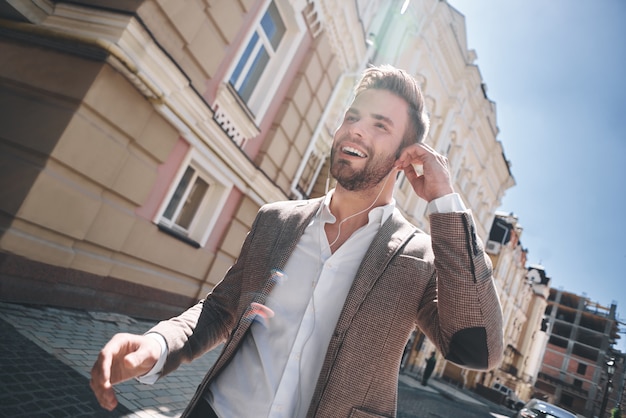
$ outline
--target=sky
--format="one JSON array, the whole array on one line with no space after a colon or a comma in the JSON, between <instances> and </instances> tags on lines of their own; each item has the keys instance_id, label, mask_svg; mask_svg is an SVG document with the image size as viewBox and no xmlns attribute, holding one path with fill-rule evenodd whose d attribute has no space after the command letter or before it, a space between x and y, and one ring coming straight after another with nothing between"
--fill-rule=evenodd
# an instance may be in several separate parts
<instances>
[{"instance_id":1,"label":"sky","mask_svg":"<svg viewBox=\"0 0 626 418\"><path fill-rule=\"evenodd\" d=\"M528 251L528 265L541 264L550 278L552 287L585 296L605 307L617 303L618 320L626 323L626 81L626 0L447 0L451 5L465 16L468 48L476 50L478 66L489 97L496 105L500 140L517 184L505 193L500 210L515 214L523 228L521 243ZM622 334L616 348L626 353L626 334Z\"/></svg>"}]
</instances>

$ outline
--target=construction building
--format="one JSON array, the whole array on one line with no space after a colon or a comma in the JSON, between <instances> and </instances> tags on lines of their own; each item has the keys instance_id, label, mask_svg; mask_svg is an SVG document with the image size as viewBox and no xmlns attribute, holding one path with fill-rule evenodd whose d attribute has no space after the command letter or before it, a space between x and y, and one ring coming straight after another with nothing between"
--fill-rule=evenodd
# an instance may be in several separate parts
<instances>
[{"instance_id":1,"label":"construction building","mask_svg":"<svg viewBox=\"0 0 626 418\"><path fill-rule=\"evenodd\" d=\"M599 416L603 404L614 406L618 402L620 390L612 390L615 382L623 381L623 355L612 348L619 337L619 325L616 315L616 303L607 307L591 301L587 297L561 290L550 289L546 316L548 323L548 341L540 370L537 377L534 396L542 398L586 417ZM612 364L613 370L606 367Z\"/></svg>"}]
</instances>

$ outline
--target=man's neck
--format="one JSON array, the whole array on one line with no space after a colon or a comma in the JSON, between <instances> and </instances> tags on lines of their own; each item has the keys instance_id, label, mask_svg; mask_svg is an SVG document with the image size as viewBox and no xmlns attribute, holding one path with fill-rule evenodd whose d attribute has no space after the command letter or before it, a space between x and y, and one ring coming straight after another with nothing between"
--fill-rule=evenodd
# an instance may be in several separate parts
<instances>
[{"instance_id":1,"label":"man's neck","mask_svg":"<svg viewBox=\"0 0 626 418\"><path fill-rule=\"evenodd\" d=\"M337 184L329 205L330 210L337 220L339 222L352 216L360 220L358 223L367 223L368 214L373 209L391 203L393 196L393 188L383 190L377 189L356 192L347 190Z\"/></svg>"}]
</instances>

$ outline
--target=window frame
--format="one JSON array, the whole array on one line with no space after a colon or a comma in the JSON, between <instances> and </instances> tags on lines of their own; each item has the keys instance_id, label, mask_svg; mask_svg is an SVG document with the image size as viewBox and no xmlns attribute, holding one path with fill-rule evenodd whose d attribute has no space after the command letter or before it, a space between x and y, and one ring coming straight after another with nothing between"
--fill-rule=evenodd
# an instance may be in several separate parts
<instances>
[{"instance_id":1,"label":"window frame","mask_svg":"<svg viewBox=\"0 0 626 418\"><path fill-rule=\"evenodd\" d=\"M285 22L280 11L277 6L275 1L270 1L261 18L251 35L229 79L229 83L246 104L250 101L258 83L262 75L266 71L270 61L275 57L280 46L285 38L287 30ZM268 36L268 28L273 29L280 38L274 39L271 34ZM273 26L266 28L264 22L270 22ZM259 59L266 60L265 64L259 63ZM264 68L258 69L258 65L263 65ZM265 20L268 15L270 19ZM278 19L271 19L276 16ZM265 57L261 54L264 53Z\"/></svg>"},{"instance_id":2,"label":"window frame","mask_svg":"<svg viewBox=\"0 0 626 418\"><path fill-rule=\"evenodd\" d=\"M284 64L292 61L300 46L300 42L307 32L306 24L300 10L294 10L293 6L289 0L267 0L251 26L247 34L224 77L223 83L231 87L233 94L237 94L242 103L246 106L254 122L258 125L268 109L286 73L290 66ZM272 3L274 3L285 27L285 31L277 48L271 54L267 64L252 91L248 100L241 97L237 86L231 83L231 79L237 70L241 61L244 56L255 34L266 40L262 24L263 17ZM238 80L245 79L251 67L250 62L254 60L254 53L251 53L241 71ZM260 43L264 42L264 39L258 41Z\"/></svg>"},{"instance_id":3,"label":"window frame","mask_svg":"<svg viewBox=\"0 0 626 418\"><path fill-rule=\"evenodd\" d=\"M226 202L229 191L233 185L214 162L192 149L182 162L165 195L153 221L162 230L196 247L204 247L213 229ZM187 228L177 224L175 220L183 208L194 183L191 180L180 197L180 200L171 217L166 219L165 214L175 196L176 192L183 177L190 167L196 172L192 176L193 180L200 178L209 185L204 194Z\"/></svg>"},{"instance_id":4,"label":"window frame","mask_svg":"<svg viewBox=\"0 0 626 418\"><path fill-rule=\"evenodd\" d=\"M292 182L291 189L291 193L294 198L301 199L306 199L310 198L319 176L323 168L327 161L329 151L322 150L316 148L308 150L304 155ZM304 185L300 184L304 181Z\"/></svg>"}]
</instances>

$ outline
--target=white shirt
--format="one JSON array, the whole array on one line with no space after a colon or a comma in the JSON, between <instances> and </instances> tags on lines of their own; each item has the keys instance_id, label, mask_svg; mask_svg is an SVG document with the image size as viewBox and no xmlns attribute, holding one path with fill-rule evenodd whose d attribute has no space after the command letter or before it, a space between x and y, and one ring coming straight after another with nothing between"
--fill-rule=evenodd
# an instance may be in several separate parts
<instances>
[{"instance_id":1,"label":"white shirt","mask_svg":"<svg viewBox=\"0 0 626 418\"><path fill-rule=\"evenodd\" d=\"M283 277L273 289L266 302L266 306L273 311L274 316L266 320L258 316L232 361L209 388L208 400L217 414L226 417L240 417L253 416L279 418L304 417L308 409L329 342L358 268L370 244L384 221L392 214L395 203L370 210L368 224L358 230L333 254L324 231L325 222L333 223L337 220L329 211L330 194L307 228L285 266Z\"/></svg>"},{"instance_id":2,"label":"white shirt","mask_svg":"<svg viewBox=\"0 0 626 418\"><path fill-rule=\"evenodd\" d=\"M329 209L332 191L326 198L318 213L307 227L287 263L280 279L268 297L265 306L273 312L273 317L268 318L258 315L233 359L210 386L206 398L219 417L240 417L253 416L279 418L304 417L308 409L331 337L356 273L368 248L381 226L394 211L395 201L385 206L375 208L370 211L368 224L359 229L333 254L324 231L324 224L337 221ZM451 194L429 203L427 213L461 211L465 208L458 194ZM141 381L151 383L158 377L162 364L157 364ZM167 353L163 350L159 363L163 362ZM156 335L161 342L165 346L163 337Z\"/></svg>"}]
</instances>

